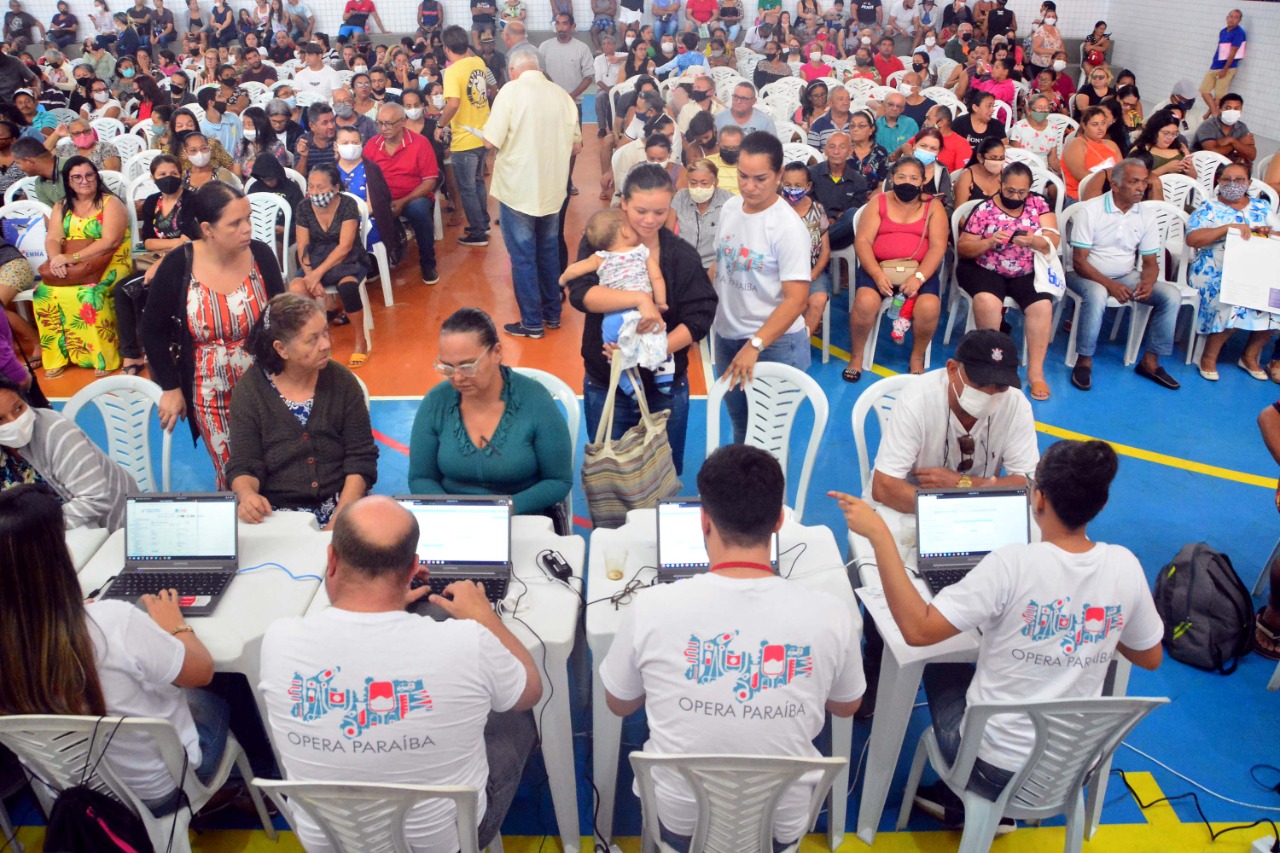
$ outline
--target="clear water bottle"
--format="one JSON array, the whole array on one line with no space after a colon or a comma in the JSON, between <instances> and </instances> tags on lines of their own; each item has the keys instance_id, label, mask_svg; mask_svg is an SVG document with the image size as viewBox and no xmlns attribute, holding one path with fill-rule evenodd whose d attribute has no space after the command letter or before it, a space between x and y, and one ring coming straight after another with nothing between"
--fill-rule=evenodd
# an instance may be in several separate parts
<instances>
[{"instance_id":1,"label":"clear water bottle","mask_svg":"<svg viewBox=\"0 0 1280 853\"><path fill-rule=\"evenodd\" d=\"M897 319L906 300L905 294L901 291L897 291L894 296L888 311L888 316L891 321Z\"/></svg>"}]
</instances>

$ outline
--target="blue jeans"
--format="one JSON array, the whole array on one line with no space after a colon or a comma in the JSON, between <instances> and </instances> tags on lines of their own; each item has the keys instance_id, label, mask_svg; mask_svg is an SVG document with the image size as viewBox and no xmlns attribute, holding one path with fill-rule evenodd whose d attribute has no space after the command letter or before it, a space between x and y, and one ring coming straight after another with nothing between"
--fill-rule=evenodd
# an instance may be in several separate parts
<instances>
[{"instance_id":1,"label":"blue jeans","mask_svg":"<svg viewBox=\"0 0 1280 853\"><path fill-rule=\"evenodd\" d=\"M184 691L197 732L201 754L201 762L195 769L196 776L203 783L207 784L213 776L221 761L225 750L230 722L230 709L225 699L210 690L196 688ZM163 800L145 803L156 817L162 817L175 811L184 804L185 796L180 787Z\"/></svg>"},{"instance_id":2,"label":"blue jeans","mask_svg":"<svg viewBox=\"0 0 1280 853\"><path fill-rule=\"evenodd\" d=\"M517 211L500 203L500 226L506 248L512 262L512 282L521 317L521 323L528 330L542 330L546 322L558 323L561 315L559 283L559 242L560 218L558 213L541 216L534 216Z\"/></svg>"},{"instance_id":3,"label":"blue jeans","mask_svg":"<svg viewBox=\"0 0 1280 853\"><path fill-rule=\"evenodd\" d=\"M664 35L669 35L675 37L679 28L679 14L674 14L669 21L664 22L655 17L654 24L655 44L660 44Z\"/></svg>"},{"instance_id":4,"label":"blue jeans","mask_svg":"<svg viewBox=\"0 0 1280 853\"><path fill-rule=\"evenodd\" d=\"M645 397L651 412L666 410L670 412L666 427L676 472L678 476L682 473L688 421L689 399L689 384L687 375L681 375L673 380L667 392L659 394L658 400ZM584 404L588 442L593 443L601 420L609 385L597 381L589 375L584 375L583 386ZM625 431L640 422L640 411L635 399L620 392L616 395L612 436L614 440L620 439Z\"/></svg>"},{"instance_id":5,"label":"blue jeans","mask_svg":"<svg viewBox=\"0 0 1280 853\"><path fill-rule=\"evenodd\" d=\"M806 372L811 363L811 347L809 333L803 328L798 331L781 336L761 352L757 361L782 363ZM744 392L738 387L726 394L724 399L733 428L733 443L740 444L745 441L748 412L747 400ZM726 339L715 333L714 338L714 355L718 376L723 373L742 347L748 344L748 339Z\"/></svg>"},{"instance_id":6,"label":"blue jeans","mask_svg":"<svg viewBox=\"0 0 1280 853\"><path fill-rule=\"evenodd\" d=\"M922 679L933 722L932 727L941 752L949 764L953 764L959 751L964 714L967 707L966 693L975 672L975 665L966 663L926 664ZM990 801L995 801L1015 774L977 758L967 784L967 789Z\"/></svg>"},{"instance_id":7,"label":"blue jeans","mask_svg":"<svg viewBox=\"0 0 1280 853\"><path fill-rule=\"evenodd\" d=\"M1157 281L1149 297L1142 301L1154 309L1148 324L1146 352L1159 356L1172 354L1176 321L1180 305L1180 293L1172 284ZM1108 293L1102 285L1071 272L1067 274L1068 288L1083 297L1076 340L1077 355L1092 357L1095 351L1107 303ZM1136 270L1115 279L1133 292L1140 280L1140 272Z\"/></svg>"},{"instance_id":8,"label":"blue jeans","mask_svg":"<svg viewBox=\"0 0 1280 853\"><path fill-rule=\"evenodd\" d=\"M502 713L490 712L484 732L484 737L489 774L486 789L487 806L478 828L479 843L484 847L489 845L497 835L517 792L526 762L538 744L538 734L532 711L510 711Z\"/></svg>"},{"instance_id":9,"label":"blue jeans","mask_svg":"<svg viewBox=\"0 0 1280 853\"><path fill-rule=\"evenodd\" d=\"M420 271L426 276L427 272L434 273L436 264L434 241L434 197L428 196L416 199L408 203L401 211L401 215L408 220L418 246Z\"/></svg>"},{"instance_id":10,"label":"blue jeans","mask_svg":"<svg viewBox=\"0 0 1280 853\"><path fill-rule=\"evenodd\" d=\"M485 155L487 149L482 146L474 149L453 152L451 160L468 224L466 231L468 236L482 236L489 231L489 223L487 203L488 199L484 176Z\"/></svg>"},{"instance_id":11,"label":"blue jeans","mask_svg":"<svg viewBox=\"0 0 1280 853\"><path fill-rule=\"evenodd\" d=\"M353 35L366 32L365 31L364 27L347 25L343 24L339 29L337 36L340 39L347 38Z\"/></svg>"}]
</instances>

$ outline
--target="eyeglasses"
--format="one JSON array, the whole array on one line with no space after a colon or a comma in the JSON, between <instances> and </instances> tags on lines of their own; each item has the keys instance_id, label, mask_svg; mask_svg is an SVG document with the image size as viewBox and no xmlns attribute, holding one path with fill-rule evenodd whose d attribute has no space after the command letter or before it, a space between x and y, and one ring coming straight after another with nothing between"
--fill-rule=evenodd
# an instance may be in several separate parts
<instances>
[{"instance_id":1,"label":"eyeglasses","mask_svg":"<svg viewBox=\"0 0 1280 853\"><path fill-rule=\"evenodd\" d=\"M1021 190L1009 189L1002 186L1001 189L1001 194L1015 199L1028 197L1031 192L1030 189Z\"/></svg>"},{"instance_id":2,"label":"eyeglasses","mask_svg":"<svg viewBox=\"0 0 1280 853\"><path fill-rule=\"evenodd\" d=\"M1234 179L1224 178L1219 181L1219 185L1249 185L1252 181L1248 178L1238 178Z\"/></svg>"},{"instance_id":3,"label":"eyeglasses","mask_svg":"<svg viewBox=\"0 0 1280 853\"><path fill-rule=\"evenodd\" d=\"M375 123L380 127L385 128L391 128L405 121L405 118L402 118L390 121L379 120Z\"/></svg>"},{"instance_id":4,"label":"eyeglasses","mask_svg":"<svg viewBox=\"0 0 1280 853\"><path fill-rule=\"evenodd\" d=\"M436 371L445 378L452 378L455 374L465 377L473 377L477 374L480 363L492 348L487 346L480 356L473 360L455 366L436 361L434 366Z\"/></svg>"},{"instance_id":5,"label":"eyeglasses","mask_svg":"<svg viewBox=\"0 0 1280 853\"><path fill-rule=\"evenodd\" d=\"M69 182L73 184L82 184L95 183L98 175L92 174L78 175L69 175Z\"/></svg>"},{"instance_id":6,"label":"eyeglasses","mask_svg":"<svg viewBox=\"0 0 1280 853\"><path fill-rule=\"evenodd\" d=\"M972 435L966 434L958 437L957 442L962 457L956 469L958 473L963 474L970 470L973 466L976 446L975 441Z\"/></svg>"},{"instance_id":7,"label":"eyeglasses","mask_svg":"<svg viewBox=\"0 0 1280 853\"><path fill-rule=\"evenodd\" d=\"M744 96L735 94L731 97L734 101L753 102L755 101L755 97L751 95Z\"/></svg>"}]
</instances>

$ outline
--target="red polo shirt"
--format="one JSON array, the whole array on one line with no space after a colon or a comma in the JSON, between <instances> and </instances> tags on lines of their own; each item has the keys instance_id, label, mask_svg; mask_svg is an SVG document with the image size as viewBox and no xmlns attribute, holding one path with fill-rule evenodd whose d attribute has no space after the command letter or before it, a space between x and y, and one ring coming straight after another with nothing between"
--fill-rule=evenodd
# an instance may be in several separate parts
<instances>
[{"instance_id":1,"label":"red polo shirt","mask_svg":"<svg viewBox=\"0 0 1280 853\"><path fill-rule=\"evenodd\" d=\"M430 142L420 135L406 128L400 145L393 154L388 154L385 147L385 141L381 134L374 136L364 147L364 156L378 165L382 171L393 199L398 200L408 195L425 180L439 177L438 165Z\"/></svg>"},{"instance_id":2,"label":"red polo shirt","mask_svg":"<svg viewBox=\"0 0 1280 853\"><path fill-rule=\"evenodd\" d=\"M889 76L893 73L904 70L901 60L896 56L890 56L887 60L878 52L873 55L873 63L875 67L880 75L882 81L887 81Z\"/></svg>"}]
</instances>

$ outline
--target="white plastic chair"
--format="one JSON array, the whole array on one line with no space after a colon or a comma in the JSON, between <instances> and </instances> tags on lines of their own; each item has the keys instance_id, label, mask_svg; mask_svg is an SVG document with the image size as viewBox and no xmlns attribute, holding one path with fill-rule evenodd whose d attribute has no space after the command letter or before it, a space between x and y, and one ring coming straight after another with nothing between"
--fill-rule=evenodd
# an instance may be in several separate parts
<instances>
[{"instance_id":1,"label":"white plastic chair","mask_svg":"<svg viewBox=\"0 0 1280 853\"><path fill-rule=\"evenodd\" d=\"M795 144L805 144L808 136L804 129L794 123L787 121L775 122L778 138L784 145Z\"/></svg>"},{"instance_id":2,"label":"white plastic chair","mask_svg":"<svg viewBox=\"0 0 1280 853\"><path fill-rule=\"evenodd\" d=\"M746 443L769 452L779 463L784 473L788 471L788 460L791 447L791 431L802 402L807 399L813 408L813 427L807 443L796 495L794 517L798 523L802 518L806 495L815 461L828 419L829 407L826 396L816 381L805 373L788 365L770 362L758 362L754 369L754 378L744 387L748 409ZM728 389L727 379L722 376L708 391L706 423L706 454L710 455L720 444L720 420L723 401Z\"/></svg>"},{"instance_id":3,"label":"white plastic chair","mask_svg":"<svg viewBox=\"0 0 1280 853\"><path fill-rule=\"evenodd\" d=\"M1032 177L1031 190L1048 198L1047 191L1050 186L1056 187L1056 194L1053 204L1055 217L1059 217L1064 209L1066 196L1065 184L1060 177L1039 165L1031 164ZM1010 152L1019 149L1006 148L1006 158Z\"/></svg>"},{"instance_id":4,"label":"white plastic chair","mask_svg":"<svg viewBox=\"0 0 1280 853\"><path fill-rule=\"evenodd\" d=\"M99 176L104 185L107 190L118 197L121 201L125 201L127 185L124 174L118 171L103 169L99 171Z\"/></svg>"},{"instance_id":5,"label":"white plastic chair","mask_svg":"<svg viewBox=\"0 0 1280 853\"><path fill-rule=\"evenodd\" d=\"M416 805L433 800L450 800L455 808L455 823L459 840L460 853L478 853L478 790L464 786L430 786L329 782L297 782L254 779L253 785L269 796L292 826L297 827L296 811L303 812L316 823L335 853L408 853L410 847L404 831L406 816ZM490 849L501 851L500 838Z\"/></svg>"},{"instance_id":6,"label":"white plastic chair","mask_svg":"<svg viewBox=\"0 0 1280 853\"><path fill-rule=\"evenodd\" d=\"M762 55L750 50L737 50L735 53L737 69L744 79L752 79L755 68L763 59Z\"/></svg>"},{"instance_id":7,"label":"white plastic chair","mask_svg":"<svg viewBox=\"0 0 1280 853\"><path fill-rule=\"evenodd\" d=\"M783 164L799 161L807 165L814 165L827 161L824 153L806 143L783 143Z\"/></svg>"},{"instance_id":8,"label":"white plastic chair","mask_svg":"<svg viewBox=\"0 0 1280 853\"><path fill-rule=\"evenodd\" d=\"M141 150L127 159L122 156L123 172L127 184L131 187L138 178L145 175L149 176L149 171L151 163L164 152L157 150Z\"/></svg>"},{"instance_id":9,"label":"white plastic chair","mask_svg":"<svg viewBox=\"0 0 1280 853\"><path fill-rule=\"evenodd\" d=\"M388 254L384 243L380 241L375 243L370 251L374 256L377 267L377 273L381 283L385 307L394 307L394 299ZM368 236L373 226L368 206L366 202L350 192L343 192L356 201L361 217L360 238L362 246L368 247Z\"/></svg>"},{"instance_id":10,"label":"white plastic chair","mask_svg":"<svg viewBox=\"0 0 1280 853\"><path fill-rule=\"evenodd\" d=\"M205 110L196 103L194 103L184 105L181 109L188 111L194 115L198 125L206 120Z\"/></svg>"},{"instance_id":11,"label":"white plastic chair","mask_svg":"<svg viewBox=\"0 0 1280 853\"><path fill-rule=\"evenodd\" d=\"M1039 155L1026 149L1018 148L1008 145L1005 150L1005 157L1006 165L1010 163L1017 162L1023 163L1033 168L1044 169L1044 162Z\"/></svg>"},{"instance_id":12,"label":"white plastic chair","mask_svg":"<svg viewBox=\"0 0 1280 853\"><path fill-rule=\"evenodd\" d=\"M1010 105L998 99L994 100L993 114L993 118L1001 122L1006 127L1006 137L1013 123L1014 119L1013 111Z\"/></svg>"},{"instance_id":13,"label":"white plastic chair","mask_svg":"<svg viewBox=\"0 0 1280 853\"><path fill-rule=\"evenodd\" d=\"M1211 199L1215 197L1214 180L1217 168L1222 165L1232 162L1226 157L1214 151L1201 150L1191 153L1190 158L1196 169L1196 179L1204 199Z\"/></svg>"},{"instance_id":14,"label":"white plastic chair","mask_svg":"<svg viewBox=\"0 0 1280 853\"><path fill-rule=\"evenodd\" d=\"M795 101L798 108L800 95L806 85L804 79L797 77L786 77L770 83L759 90L759 100L770 100L781 97L784 102Z\"/></svg>"},{"instance_id":15,"label":"white plastic chair","mask_svg":"<svg viewBox=\"0 0 1280 853\"><path fill-rule=\"evenodd\" d=\"M40 216L43 220L42 230L47 236L48 221L51 215L51 208L35 200L19 200L7 203L0 209L0 220L9 219L34 219ZM43 238L38 231L36 237L26 238L32 241L29 249L24 248L23 252L34 274L38 275L38 269L46 258ZM17 294L16 301L33 302L34 288ZM26 240L20 240L24 247L27 246Z\"/></svg>"},{"instance_id":16,"label":"white plastic chair","mask_svg":"<svg viewBox=\"0 0 1280 853\"><path fill-rule=\"evenodd\" d=\"M581 416L580 402L571 387L556 375L536 368L514 367L513 371L539 382L563 408L570 439L571 447L576 447ZM573 523L573 495L572 488L563 502L566 508L566 516L571 527Z\"/></svg>"},{"instance_id":17,"label":"white plastic chair","mask_svg":"<svg viewBox=\"0 0 1280 853\"><path fill-rule=\"evenodd\" d=\"M35 201L34 190L38 178L31 176L19 179L5 191L3 199L4 205L8 205L16 201L20 201L19 195L26 199Z\"/></svg>"},{"instance_id":18,"label":"white plastic chair","mask_svg":"<svg viewBox=\"0 0 1280 853\"><path fill-rule=\"evenodd\" d=\"M990 848L1001 817L1037 821L1064 813L1067 819L1064 853L1081 853L1086 826L1084 787L1095 781L1096 770L1105 764L1120 743L1153 709L1170 701L1166 698L1102 697L1084 699L982 703L967 707L960 747L954 763L949 766L941 754L931 725L920 738L905 790L897 828L905 829L926 760L937 770L943 782L964 802L965 820L958 853L986 853ZM1027 716L1035 729L1035 744L1026 762L994 802L965 790L988 722L996 715Z\"/></svg>"},{"instance_id":19,"label":"white plastic chair","mask_svg":"<svg viewBox=\"0 0 1280 853\"><path fill-rule=\"evenodd\" d=\"M643 822L643 849L672 853L672 848L660 841L660 827L654 773L659 768L666 773L679 775L690 788L698 806L698 816L690 847L690 853L773 853L773 818L781 797L807 775L817 775L809 805L807 826L812 828L836 775L848 765L848 758L802 758L748 755L665 755L634 751L629 757L639 787ZM787 853L798 850L799 842L787 848Z\"/></svg>"},{"instance_id":20,"label":"white plastic chair","mask_svg":"<svg viewBox=\"0 0 1280 853\"><path fill-rule=\"evenodd\" d=\"M1110 170L1101 169L1100 170L1092 172L1078 182L1078 200L1085 200L1086 192L1086 187L1090 187L1096 182L1101 182L1103 178Z\"/></svg>"},{"instance_id":21,"label":"white plastic chair","mask_svg":"<svg viewBox=\"0 0 1280 853\"><path fill-rule=\"evenodd\" d=\"M12 750L40 781L32 785L43 811L48 815L58 792L82 783L85 768L96 769L84 783L119 800L139 816L155 849L191 853L188 829L192 814L202 809L227 780L234 765L248 782L254 779L250 763L233 734L228 732L223 756L208 786L200 782L173 725L162 719L56 715L17 715L0 717L0 742ZM99 760L105 750L110 755L108 746L113 730L118 737L153 740L159 757L173 779L182 779L182 787L190 807L179 808L176 813L158 818L116 773L108 760ZM249 788L261 823L269 838L277 838L259 791ZM172 832L173 845L168 844Z\"/></svg>"},{"instance_id":22,"label":"white plastic chair","mask_svg":"<svg viewBox=\"0 0 1280 853\"><path fill-rule=\"evenodd\" d=\"M851 242L849 246L839 250L831 249L828 267L832 284L832 295L836 295L843 289L854 290L855 275L858 263L854 243ZM854 213L852 223L855 236L862 212L867 208L865 204ZM841 282L837 260L845 261L848 272L847 279Z\"/></svg>"},{"instance_id":23,"label":"white plastic chair","mask_svg":"<svg viewBox=\"0 0 1280 853\"><path fill-rule=\"evenodd\" d=\"M307 193L307 178L297 171L289 167L285 167L284 171L286 176L296 184L305 197Z\"/></svg>"},{"instance_id":24,"label":"white plastic chair","mask_svg":"<svg viewBox=\"0 0 1280 853\"><path fill-rule=\"evenodd\" d=\"M239 89L249 95L251 99L263 96L269 94L269 90L265 84L257 81L247 81L239 84Z\"/></svg>"},{"instance_id":25,"label":"white plastic chair","mask_svg":"<svg viewBox=\"0 0 1280 853\"><path fill-rule=\"evenodd\" d=\"M961 316L960 305L964 303L966 320L964 332L967 333L977 327L972 296L960 286L958 279L958 259L951 265L950 278L950 292L947 323L944 335L944 345L948 344L953 333L955 321ZM976 200L965 203L955 210L951 217L951 246L958 246L960 235L960 229L981 200ZM1019 310L1018 303L1010 296L1004 300L1004 307ZM1025 337L1021 349L1021 362L1024 366L1027 362L1027 348Z\"/></svg>"},{"instance_id":26,"label":"white plastic chair","mask_svg":"<svg viewBox=\"0 0 1280 853\"><path fill-rule=\"evenodd\" d=\"M1276 154L1274 153L1254 162L1252 174L1252 177L1258 180L1264 180L1268 169Z\"/></svg>"},{"instance_id":27,"label":"white plastic chair","mask_svg":"<svg viewBox=\"0 0 1280 853\"><path fill-rule=\"evenodd\" d=\"M1160 176L1160 179L1164 201L1181 209L1194 208L1200 205L1205 199L1198 181L1184 174L1172 173Z\"/></svg>"},{"instance_id":28,"label":"white plastic chair","mask_svg":"<svg viewBox=\"0 0 1280 853\"><path fill-rule=\"evenodd\" d=\"M288 280L291 263L291 247L293 240L292 210L282 198L272 193L255 193L247 196L251 206L251 221L252 239L260 241L268 245L276 252L282 275ZM283 215L283 234L277 235L276 229L279 215Z\"/></svg>"},{"instance_id":29,"label":"white plastic chair","mask_svg":"<svg viewBox=\"0 0 1280 853\"><path fill-rule=\"evenodd\" d=\"M97 379L70 397L62 411L63 416L74 422L82 409L91 402L98 408L106 427L109 457L130 474L143 492L170 491L172 431L162 431L161 487L157 489L150 449L150 425L163 393L155 382L138 376L116 375Z\"/></svg>"},{"instance_id":30,"label":"white plastic chair","mask_svg":"<svg viewBox=\"0 0 1280 853\"><path fill-rule=\"evenodd\" d=\"M1051 113L1046 119L1049 124L1055 126L1060 126L1062 129L1062 135L1064 140L1070 135L1078 131L1079 126L1077 121L1065 115L1055 113Z\"/></svg>"},{"instance_id":31,"label":"white plastic chair","mask_svg":"<svg viewBox=\"0 0 1280 853\"><path fill-rule=\"evenodd\" d=\"M852 428L864 500L870 496L873 469L870 459L866 435L866 422L869 414L875 411L882 437L886 429L893 409L900 396L920 377L910 374L898 374L877 381L865 389L855 402L852 412Z\"/></svg>"},{"instance_id":32,"label":"white plastic chair","mask_svg":"<svg viewBox=\"0 0 1280 853\"><path fill-rule=\"evenodd\" d=\"M850 80L844 84L852 99L864 99L869 98L872 92L876 87L874 81L864 78L858 78Z\"/></svg>"},{"instance_id":33,"label":"white plastic chair","mask_svg":"<svg viewBox=\"0 0 1280 853\"><path fill-rule=\"evenodd\" d=\"M112 139L111 143L116 149L123 165L128 162L146 147L144 140L137 135L126 133Z\"/></svg>"},{"instance_id":34,"label":"white plastic chair","mask_svg":"<svg viewBox=\"0 0 1280 853\"><path fill-rule=\"evenodd\" d=\"M149 196L160 191L150 176L149 168L144 170L141 174L129 181L125 199L129 222L131 239L136 250L142 250L142 239L139 215L139 210L142 202ZM143 152L159 154L161 152Z\"/></svg>"},{"instance_id":35,"label":"white plastic chair","mask_svg":"<svg viewBox=\"0 0 1280 853\"><path fill-rule=\"evenodd\" d=\"M1280 195L1272 187L1261 180L1257 179L1252 179L1247 193L1253 197L1266 199L1270 204L1273 213L1280 209Z\"/></svg>"},{"instance_id":36,"label":"white plastic chair","mask_svg":"<svg viewBox=\"0 0 1280 853\"><path fill-rule=\"evenodd\" d=\"M125 126L119 119L105 117L91 121L90 126L96 131L100 139L106 141L111 141L127 132Z\"/></svg>"}]
</instances>

